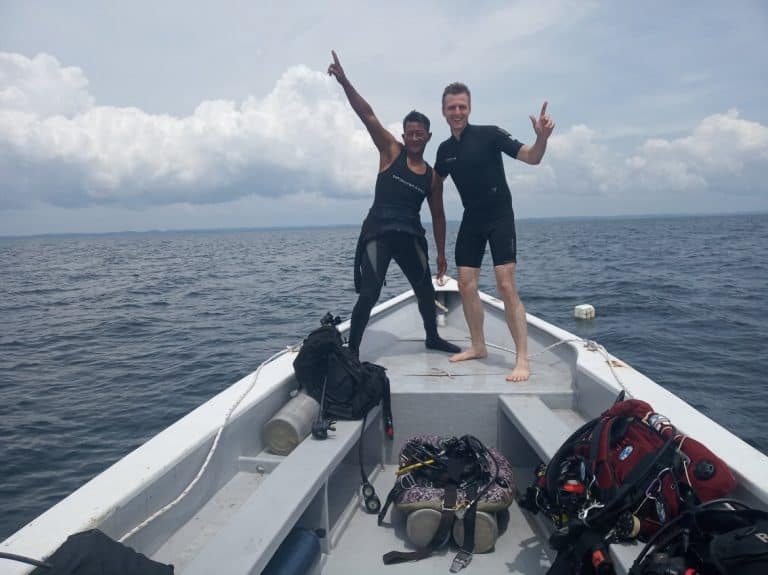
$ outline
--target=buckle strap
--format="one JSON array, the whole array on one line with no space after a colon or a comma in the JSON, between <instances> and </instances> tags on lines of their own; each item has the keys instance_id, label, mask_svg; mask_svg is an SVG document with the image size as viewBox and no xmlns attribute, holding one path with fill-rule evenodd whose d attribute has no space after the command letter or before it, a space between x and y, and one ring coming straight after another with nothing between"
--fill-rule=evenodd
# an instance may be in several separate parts
<instances>
[{"instance_id":1,"label":"buckle strap","mask_svg":"<svg viewBox=\"0 0 768 575\"><path fill-rule=\"evenodd\" d=\"M477 503L476 499L477 493L477 486L473 484L469 486L467 495L471 502L470 506L462 511L463 518L464 536L463 543L460 550L471 555L475 548L475 533L476 521Z\"/></svg>"},{"instance_id":2,"label":"buckle strap","mask_svg":"<svg viewBox=\"0 0 768 575\"><path fill-rule=\"evenodd\" d=\"M450 570L451 573L457 573L464 568L468 566L472 559L473 553L462 550L460 550L454 558L451 565Z\"/></svg>"},{"instance_id":3,"label":"buckle strap","mask_svg":"<svg viewBox=\"0 0 768 575\"><path fill-rule=\"evenodd\" d=\"M397 482L395 484L388 494L384 504L380 510L378 514L377 522L379 526L381 526L385 517L390 506L393 502L396 496L403 491L403 490Z\"/></svg>"},{"instance_id":4,"label":"buckle strap","mask_svg":"<svg viewBox=\"0 0 768 575\"><path fill-rule=\"evenodd\" d=\"M383 563L386 565L394 564L411 561L416 561L427 557L431 555L433 550L429 548L423 548L423 549L411 552L392 551L385 553L382 557Z\"/></svg>"},{"instance_id":5,"label":"buckle strap","mask_svg":"<svg viewBox=\"0 0 768 575\"><path fill-rule=\"evenodd\" d=\"M412 552L390 551L383 555L382 559L385 565L419 560L430 556L435 550L447 537L452 527L455 514L455 510L457 495L457 486L452 483L448 483L445 489L443 505L440 522L434 535L426 547Z\"/></svg>"}]
</instances>

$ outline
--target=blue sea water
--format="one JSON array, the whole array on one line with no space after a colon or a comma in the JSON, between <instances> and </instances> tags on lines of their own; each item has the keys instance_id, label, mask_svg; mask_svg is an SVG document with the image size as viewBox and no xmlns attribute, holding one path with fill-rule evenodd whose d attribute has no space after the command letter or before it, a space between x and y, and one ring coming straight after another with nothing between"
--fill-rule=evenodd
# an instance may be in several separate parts
<instances>
[{"instance_id":1,"label":"blue sea water","mask_svg":"<svg viewBox=\"0 0 768 575\"><path fill-rule=\"evenodd\" d=\"M327 310L347 317L355 301L351 272L357 227L53 236L0 239L0 541L149 438L256 367L276 351L301 339ZM526 220L518 221L518 285L528 311L583 337L593 339L763 452L768 453L768 214L732 216ZM401 272L393 264L381 299L395 295L409 287ZM572 319L574 304L593 303L599 315L591 322ZM481 280L482 290L496 293L488 254ZM449 224L449 253L457 228Z\"/></svg>"}]
</instances>

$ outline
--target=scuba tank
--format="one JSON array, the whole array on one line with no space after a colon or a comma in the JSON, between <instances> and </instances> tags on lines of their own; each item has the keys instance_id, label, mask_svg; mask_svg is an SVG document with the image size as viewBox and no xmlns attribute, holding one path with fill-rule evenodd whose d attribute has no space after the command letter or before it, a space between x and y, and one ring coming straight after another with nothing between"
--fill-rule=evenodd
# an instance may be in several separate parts
<instances>
[{"instance_id":1,"label":"scuba tank","mask_svg":"<svg viewBox=\"0 0 768 575\"><path fill-rule=\"evenodd\" d=\"M313 422L318 416L320 409L318 402L304 392L300 392L285 405L266 425L263 431L264 444L271 453L282 456L287 455L300 443L307 437L312 429Z\"/></svg>"},{"instance_id":2,"label":"scuba tank","mask_svg":"<svg viewBox=\"0 0 768 575\"><path fill-rule=\"evenodd\" d=\"M318 564L321 554L321 548L318 533L309 529L296 527L292 530L281 544L263 571L261 575L309 575Z\"/></svg>"}]
</instances>

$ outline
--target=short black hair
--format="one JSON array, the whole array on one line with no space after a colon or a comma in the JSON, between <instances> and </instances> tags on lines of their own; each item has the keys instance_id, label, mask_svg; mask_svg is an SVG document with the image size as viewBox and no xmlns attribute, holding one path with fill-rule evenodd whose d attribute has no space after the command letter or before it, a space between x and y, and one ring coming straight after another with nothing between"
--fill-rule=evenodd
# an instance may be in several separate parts
<instances>
[{"instance_id":1,"label":"short black hair","mask_svg":"<svg viewBox=\"0 0 768 575\"><path fill-rule=\"evenodd\" d=\"M403 130L405 133L406 127L405 127L408 122L415 122L420 123L424 125L426 131L429 132L430 126L430 121L427 116L415 110L413 110L407 114L403 120Z\"/></svg>"},{"instance_id":2,"label":"short black hair","mask_svg":"<svg viewBox=\"0 0 768 575\"><path fill-rule=\"evenodd\" d=\"M464 84L460 82L454 82L445 87L443 94L442 101L444 105L446 95L456 95L466 93L471 102L471 93L468 87Z\"/></svg>"}]
</instances>

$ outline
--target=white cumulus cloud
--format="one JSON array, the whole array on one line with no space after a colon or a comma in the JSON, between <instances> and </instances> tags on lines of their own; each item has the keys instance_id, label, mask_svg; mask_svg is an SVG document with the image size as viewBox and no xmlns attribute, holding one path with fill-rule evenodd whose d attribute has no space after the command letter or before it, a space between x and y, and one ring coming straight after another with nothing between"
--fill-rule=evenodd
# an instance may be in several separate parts
<instances>
[{"instance_id":1,"label":"white cumulus cloud","mask_svg":"<svg viewBox=\"0 0 768 575\"><path fill-rule=\"evenodd\" d=\"M622 204L652 211L662 204L680 210L699 211L707 207L705 203L721 196L723 203L712 207L728 210L727 197L752 195L762 197L763 205L768 205L768 193L764 181L764 175L768 169L768 127L742 118L736 109L706 117L686 135L671 139L648 138L627 155L612 148L610 141L588 126L577 125L551 137L544 162L537 169L531 170L507 161L507 171L513 195L532 201L540 202L562 196L579 197L614 205L619 210Z\"/></svg>"},{"instance_id":2,"label":"white cumulus cloud","mask_svg":"<svg viewBox=\"0 0 768 575\"><path fill-rule=\"evenodd\" d=\"M146 113L138 108L97 105L88 91L88 80L80 68L63 66L54 57L43 54L30 58L17 54L0 53L0 209L22 208L42 203L60 207L109 206L143 207L177 204L214 204L249 197L347 197L370 198L376 174L376 154L369 136L347 103L339 86L326 73L298 65L287 69L265 96L250 96L239 102L227 100L203 101L186 117ZM596 129L584 124L558 129L550 140L544 163L534 168L506 161L508 179L517 205L534 207L521 213L556 213L568 204L597 206L608 211L645 210L645 205L671 206L676 210L697 209L716 194L758 196L757 205L768 205L762 177L768 167L768 127L741 117L736 109L704 118L688 132L675 138L647 138L626 154ZM390 123L387 128L399 135L399 125Z\"/></svg>"},{"instance_id":3,"label":"white cumulus cloud","mask_svg":"<svg viewBox=\"0 0 768 575\"><path fill-rule=\"evenodd\" d=\"M41 117L60 115L68 116L90 109L93 104L93 98L88 92L88 80L78 67L63 67L52 55L40 54L31 59L19 54L0 52L0 110L27 113Z\"/></svg>"},{"instance_id":4,"label":"white cumulus cloud","mask_svg":"<svg viewBox=\"0 0 768 575\"><path fill-rule=\"evenodd\" d=\"M99 204L152 205L180 202L211 203L253 194L271 196L307 192L341 195L369 193L375 177L375 156L370 139L346 102L340 98L338 86L324 74L299 65L288 69L264 98L250 97L241 103L229 101L204 101L187 117L148 114L139 109L96 106L87 91L87 80L79 69L64 67L50 56L40 55L30 59L16 54L3 54L0 66L0 131L1 205L12 208L36 200L66 206Z\"/></svg>"},{"instance_id":5,"label":"white cumulus cloud","mask_svg":"<svg viewBox=\"0 0 768 575\"><path fill-rule=\"evenodd\" d=\"M648 139L637 153L626 161L630 179L637 177L640 181L673 190L696 188L708 188L725 185L730 181L734 190L754 190L764 185L757 172L768 168L768 127L740 118L737 110L731 110L726 113L712 115L706 118L687 136L672 140L658 139Z\"/></svg>"}]
</instances>

